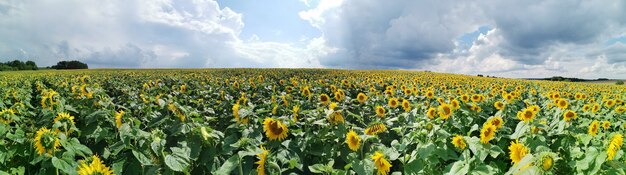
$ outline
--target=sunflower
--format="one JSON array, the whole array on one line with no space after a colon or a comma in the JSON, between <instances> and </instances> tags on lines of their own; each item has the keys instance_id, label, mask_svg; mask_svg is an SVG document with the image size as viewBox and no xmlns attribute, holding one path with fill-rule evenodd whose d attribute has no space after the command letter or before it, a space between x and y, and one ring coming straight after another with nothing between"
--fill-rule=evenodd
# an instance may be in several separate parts
<instances>
[{"instance_id":1,"label":"sunflower","mask_svg":"<svg viewBox=\"0 0 626 175\"><path fill-rule=\"evenodd\" d=\"M487 143L494 138L497 127L493 125L490 123L485 123L485 124L481 130L480 135L480 139L481 143L485 144Z\"/></svg>"},{"instance_id":2,"label":"sunflower","mask_svg":"<svg viewBox=\"0 0 626 175\"><path fill-rule=\"evenodd\" d=\"M567 109L569 104L569 102L565 99L560 98L555 101L556 106L562 109Z\"/></svg>"},{"instance_id":3,"label":"sunflower","mask_svg":"<svg viewBox=\"0 0 626 175\"><path fill-rule=\"evenodd\" d=\"M45 153L52 154L60 146L60 142L58 138L57 139L57 134L48 129L44 127L45 128L40 128L36 133L36 135L34 139L35 147L36 150L39 155L41 155Z\"/></svg>"},{"instance_id":4,"label":"sunflower","mask_svg":"<svg viewBox=\"0 0 626 175\"><path fill-rule=\"evenodd\" d=\"M478 94L474 94L473 96L472 94L471 100L474 102L480 102L482 101L484 97L483 96Z\"/></svg>"},{"instance_id":5,"label":"sunflower","mask_svg":"<svg viewBox=\"0 0 626 175\"><path fill-rule=\"evenodd\" d=\"M375 123L366 128L365 133L365 134L370 135L376 135L385 131L386 131L386 128L384 124L382 123Z\"/></svg>"},{"instance_id":6,"label":"sunflower","mask_svg":"<svg viewBox=\"0 0 626 175\"><path fill-rule=\"evenodd\" d=\"M496 116L491 118L487 121L490 123L495 126L496 126L496 129L500 129L503 125L503 121L502 117L498 116Z\"/></svg>"},{"instance_id":7,"label":"sunflower","mask_svg":"<svg viewBox=\"0 0 626 175\"><path fill-rule=\"evenodd\" d=\"M535 118L536 114L532 109L526 108L519 112L518 113L518 118L526 122L530 122L531 121Z\"/></svg>"},{"instance_id":8,"label":"sunflower","mask_svg":"<svg viewBox=\"0 0 626 175\"><path fill-rule=\"evenodd\" d=\"M356 151L359 149L360 145L361 139L357 133L352 130L350 130L347 134L346 136L345 143L347 143L350 150L351 149L352 151Z\"/></svg>"},{"instance_id":9,"label":"sunflower","mask_svg":"<svg viewBox=\"0 0 626 175\"><path fill-rule=\"evenodd\" d=\"M329 115L328 115L327 119L331 124L336 125L340 123L344 123L345 121L341 112L342 111L334 111L334 112Z\"/></svg>"},{"instance_id":10,"label":"sunflower","mask_svg":"<svg viewBox=\"0 0 626 175\"><path fill-rule=\"evenodd\" d=\"M79 175L113 175L113 171L103 163L103 162L97 155L93 155L91 163L87 163L85 160L79 161L80 163L78 167L77 172Z\"/></svg>"},{"instance_id":11,"label":"sunflower","mask_svg":"<svg viewBox=\"0 0 626 175\"><path fill-rule=\"evenodd\" d=\"M481 112L482 110L482 108L474 103L470 106L470 110L478 112Z\"/></svg>"},{"instance_id":12,"label":"sunflower","mask_svg":"<svg viewBox=\"0 0 626 175\"><path fill-rule=\"evenodd\" d=\"M464 136L457 135L452 138L452 144L457 148L461 150L464 150L465 149L467 145L463 137Z\"/></svg>"},{"instance_id":13,"label":"sunflower","mask_svg":"<svg viewBox=\"0 0 626 175\"><path fill-rule=\"evenodd\" d=\"M427 117L430 119L434 119L436 115L436 109L431 107L431 109L430 107L427 111Z\"/></svg>"},{"instance_id":14,"label":"sunflower","mask_svg":"<svg viewBox=\"0 0 626 175\"><path fill-rule=\"evenodd\" d=\"M386 175L389 173L390 169L393 166L384 158L384 154L382 152L378 151L376 151L371 157L372 161L373 160L376 167L378 171L377 170L377 175Z\"/></svg>"},{"instance_id":15,"label":"sunflower","mask_svg":"<svg viewBox=\"0 0 626 175\"><path fill-rule=\"evenodd\" d=\"M300 106L296 105L295 106L294 105L292 109L293 117L293 121L296 122L298 121L298 113L300 109Z\"/></svg>"},{"instance_id":16,"label":"sunflower","mask_svg":"<svg viewBox=\"0 0 626 175\"><path fill-rule=\"evenodd\" d=\"M376 106L375 111L376 109L376 116L381 117L381 118L384 117L384 116L386 112L386 110L381 106Z\"/></svg>"},{"instance_id":17,"label":"sunflower","mask_svg":"<svg viewBox=\"0 0 626 175\"><path fill-rule=\"evenodd\" d=\"M358 99L359 103L364 103L366 100L367 102L368 96L363 93L359 93L357 96L357 101Z\"/></svg>"},{"instance_id":18,"label":"sunflower","mask_svg":"<svg viewBox=\"0 0 626 175\"><path fill-rule=\"evenodd\" d=\"M458 100L456 99L454 99L450 101L450 106L451 104L454 110L455 108L455 110L460 108L460 104Z\"/></svg>"},{"instance_id":19,"label":"sunflower","mask_svg":"<svg viewBox=\"0 0 626 175\"><path fill-rule=\"evenodd\" d=\"M576 119L577 118L577 114L573 111L571 110L567 110L569 111L566 111L563 115L564 120L567 122L568 122L573 119Z\"/></svg>"},{"instance_id":20,"label":"sunflower","mask_svg":"<svg viewBox=\"0 0 626 175\"><path fill-rule=\"evenodd\" d=\"M607 160L613 160L616 153L621 149L623 141L623 135L618 133L612 137L612 138L609 144L609 146L607 150L607 156L608 154Z\"/></svg>"},{"instance_id":21,"label":"sunflower","mask_svg":"<svg viewBox=\"0 0 626 175\"><path fill-rule=\"evenodd\" d=\"M438 113L440 117L440 118L445 120L449 118L452 114L452 111L453 109L451 105L444 103L438 107Z\"/></svg>"},{"instance_id":22,"label":"sunflower","mask_svg":"<svg viewBox=\"0 0 626 175\"><path fill-rule=\"evenodd\" d=\"M258 153L257 156L259 159L260 160L254 163L258 165L257 168L257 174L260 175L265 175L265 163L267 159L267 154L268 156L269 152L265 147L261 146L260 147L262 151L259 155Z\"/></svg>"},{"instance_id":23,"label":"sunflower","mask_svg":"<svg viewBox=\"0 0 626 175\"><path fill-rule=\"evenodd\" d=\"M123 110L119 110L119 111L115 113L114 117L115 119L116 127L119 129L121 127L122 123L122 116L123 116L125 112Z\"/></svg>"},{"instance_id":24,"label":"sunflower","mask_svg":"<svg viewBox=\"0 0 626 175\"><path fill-rule=\"evenodd\" d=\"M427 91L426 93L426 97L429 98L429 99L434 97L434 92L432 91Z\"/></svg>"},{"instance_id":25,"label":"sunflower","mask_svg":"<svg viewBox=\"0 0 626 175\"><path fill-rule=\"evenodd\" d=\"M606 107L610 108L615 105L615 100L607 100L605 103Z\"/></svg>"},{"instance_id":26,"label":"sunflower","mask_svg":"<svg viewBox=\"0 0 626 175\"><path fill-rule=\"evenodd\" d=\"M461 101L466 102L468 102L470 98L469 95L465 94L464 93L461 97Z\"/></svg>"},{"instance_id":27,"label":"sunflower","mask_svg":"<svg viewBox=\"0 0 626 175\"><path fill-rule=\"evenodd\" d=\"M405 99L403 99L402 102L402 106L405 112L409 112L411 109L409 101Z\"/></svg>"},{"instance_id":28,"label":"sunflower","mask_svg":"<svg viewBox=\"0 0 626 175\"><path fill-rule=\"evenodd\" d=\"M619 113L620 114L624 113L626 111L626 107L622 106L619 106L615 108L615 112Z\"/></svg>"},{"instance_id":29,"label":"sunflower","mask_svg":"<svg viewBox=\"0 0 626 175\"><path fill-rule=\"evenodd\" d=\"M603 121L602 126L605 130L608 129L609 129L609 128L611 125L612 124L608 121Z\"/></svg>"},{"instance_id":30,"label":"sunflower","mask_svg":"<svg viewBox=\"0 0 626 175\"><path fill-rule=\"evenodd\" d=\"M239 103L237 103L233 105L232 110L233 111L233 115L236 121L239 121L239 107L240 107Z\"/></svg>"},{"instance_id":31,"label":"sunflower","mask_svg":"<svg viewBox=\"0 0 626 175\"><path fill-rule=\"evenodd\" d=\"M594 120L589 126L588 129L588 134L592 135L593 136L597 135L597 134L599 127L599 122Z\"/></svg>"},{"instance_id":32,"label":"sunflower","mask_svg":"<svg viewBox=\"0 0 626 175\"><path fill-rule=\"evenodd\" d=\"M554 159L551 154L546 154L542 156L540 160L541 160L541 163L539 163L543 166L541 166L544 171L548 171L553 168L554 163Z\"/></svg>"},{"instance_id":33,"label":"sunflower","mask_svg":"<svg viewBox=\"0 0 626 175\"><path fill-rule=\"evenodd\" d=\"M528 152L528 148L526 147L522 144L518 142L518 140L517 139L514 143L512 140L510 147L509 145L510 158L512 161L512 163L518 163Z\"/></svg>"},{"instance_id":34,"label":"sunflower","mask_svg":"<svg viewBox=\"0 0 626 175\"><path fill-rule=\"evenodd\" d=\"M388 104L391 108L395 108L397 107L399 103L398 104L398 99L396 98L390 98L388 102Z\"/></svg>"},{"instance_id":35,"label":"sunflower","mask_svg":"<svg viewBox=\"0 0 626 175\"><path fill-rule=\"evenodd\" d=\"M599 104L595 103L592 108L592 113L597 113L595 112L599 111L601 106Z\"/></svg>"},{"instance_id":36,"label":"sunflower","mask_svg":"<svg viewBox=\"0 0 626 175\"><path fill-rule=\"evenodd\" d=\"M494 103L494 107L498 110L503 110L505 108L505 104L503 102L499 101L498 101Z\"/></svg>"},{"instance_id":37,"label":"sunflower","mask_svg":"<svg viewBox=\"0 0 626 175\"><path fill-rule=\"evenodd\" d=\"M583 112L585 112L589 111L590 107L591 109L590 105L586 104L582 106L584 107L582 108Z\"/></svg>"},{"instance_id":38,"label":"sunflower","mask_svg":"<svg viewBox=\"0 0 626 175\"><path fill-rule=\"evenodd\" d=\"M329 106L329 109L332 110L333 110L338 106L337 103L333 102L331 102Z\"/></svg>"},{"instance_id":39,"label":"sunflower","mask_svg":"<svg viewBox=\"0 0 626 175\"><path fill-rule=\"evenodd\" d=\"M326 105L330 103L330 97L326 94L321 94L319 97L320 102L324 105Z\"/></svg>"},{"instance_id":40,"label":"sunflower","mask_svg":"<svg viewBox=\"0 0 626 175\"><path fill-rule=\"evenodd\" d=\"M282 140L287 137L288 129L286 125L284 125L281 121L273 119L274 118L265 118L265 119L263 123L263 129L267 137L271 140Z\"/></svg>"}]
</instances>

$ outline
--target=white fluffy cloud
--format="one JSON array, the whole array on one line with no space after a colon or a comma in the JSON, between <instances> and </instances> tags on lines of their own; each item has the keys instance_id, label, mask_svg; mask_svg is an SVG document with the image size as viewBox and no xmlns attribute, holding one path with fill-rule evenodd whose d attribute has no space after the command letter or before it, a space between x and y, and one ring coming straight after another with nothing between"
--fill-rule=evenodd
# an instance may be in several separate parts
<instances>
[{"instance_id":1,"label":"white fluffy cloud","mask_svg":"<svg viewBox=\"0 0 626 175\"><path fill-rule=\"evenodd\" d=\"M31 59L43 66L53 64L60 60L73 59L84 61L93 67L277 67L320 67L319 62L313 59L326 53L314 49L324 39L312 39L291 43L274 43L257 40L251 41L240 40L239 35L245 26L242 20L242 14L234 11L227 7L220 7L216 1L210 0L177 1L163 0L135 0L127 1L119 0L97 1L30 1L11 0L0 2L0 28L0 53L3 59ZM298 61L305 55L306 60Z\"/></svg>"}]
</instances>

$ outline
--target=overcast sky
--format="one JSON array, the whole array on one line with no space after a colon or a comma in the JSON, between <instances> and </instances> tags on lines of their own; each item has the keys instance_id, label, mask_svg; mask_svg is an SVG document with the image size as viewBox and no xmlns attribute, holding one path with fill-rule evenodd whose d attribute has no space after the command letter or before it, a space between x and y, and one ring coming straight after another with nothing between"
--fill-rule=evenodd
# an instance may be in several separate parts
<instances>
[{"instance_id":1,"label":"overcast sky","mask_svg":"<svg viewBox=\"0 0 626 175\"><path fill-rule=\"evenodd\" d=\"M626 78L626 0L590 0L507 1L495 0L440 0L434 1L412 0L375 1L365 0L175 0L0 0L0 61L17 59L34 61L40 66L50 66L61 60L79 60L87 63L92 68L164 68L235 67L281 67L298 68L303 67L357 69L394 69L425 70L469 74L483 74L507 77L547 77L555 75L586 78Z\"/></svg>"}]
</instances>

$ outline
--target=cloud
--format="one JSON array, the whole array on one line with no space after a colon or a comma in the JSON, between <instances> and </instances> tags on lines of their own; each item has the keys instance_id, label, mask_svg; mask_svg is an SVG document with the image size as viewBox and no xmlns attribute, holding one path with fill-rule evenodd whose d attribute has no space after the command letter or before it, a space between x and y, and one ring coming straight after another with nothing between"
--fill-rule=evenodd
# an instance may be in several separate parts
<instances>
[{"instance_id":1,"label":"cloud","mask_svg":"<svg viewBox=\"0 0 626 175\"><path fill-rule=\"evenodd\" d=\"M173 67L177 68L194 67L273 67L281 65L293 67L315 67L319 65L314 58L319 51L305 48L315 42L313 38L292 43L275 43L258 40L254 41L242 41L239 36L245 26L242 20L243 14L234 11L227 7L222 7L214 0L173 1L167 0L138 0L124 1L120 0L102 1L29 1L11 0L0 2L0 39L0 55L5 59L15 59L34 60L41 66L52 65L61 60L83 60L92 67L123 67L127 68L148 67ZM299 63L290 60L296 60L302 55L309 55L309 61Z\"/></svg>"}]
</instances>

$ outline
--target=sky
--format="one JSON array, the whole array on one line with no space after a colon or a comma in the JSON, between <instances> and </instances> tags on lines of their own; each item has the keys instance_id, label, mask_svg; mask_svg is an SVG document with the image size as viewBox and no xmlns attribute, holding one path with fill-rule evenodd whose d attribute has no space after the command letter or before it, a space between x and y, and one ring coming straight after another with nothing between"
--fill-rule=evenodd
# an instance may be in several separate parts
<instances>
[{"instance_id":1,"label":"sky","mask_svg":"<svg viewBox=\"0 0 626 175\"><path fill-rule=\"evenodd\" d=\"M19 60L33 60L40 66L50 66L61 60L78 60L86 63L92 68L213 68L219 67L380 69L423 70L474 75L479 74L518 78L533 78L557 76L588 78L626 78L626 1L620 0L589 1L585 0L545 0L511 1L489 0L440 0L436 1L416 0L375 1L369 0L55 0L1 0L0 5L0 61Z\"/></svg>"}]
</instances>

